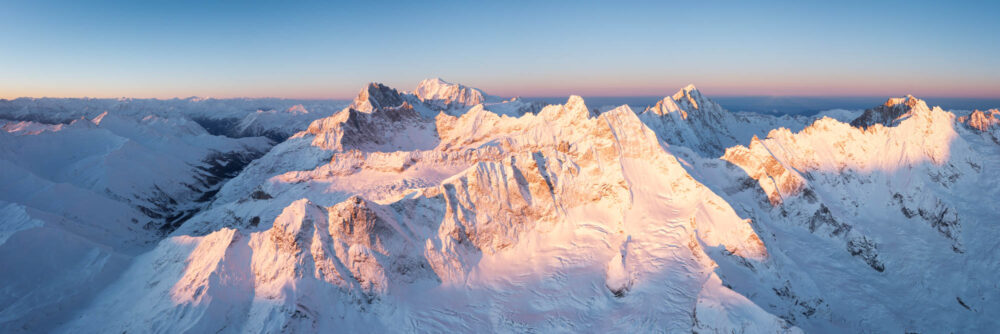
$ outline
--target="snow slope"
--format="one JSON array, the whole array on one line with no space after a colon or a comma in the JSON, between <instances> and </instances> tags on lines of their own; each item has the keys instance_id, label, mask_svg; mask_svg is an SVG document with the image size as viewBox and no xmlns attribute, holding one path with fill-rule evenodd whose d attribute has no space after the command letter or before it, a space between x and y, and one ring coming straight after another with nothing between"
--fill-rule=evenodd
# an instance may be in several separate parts
<instances>
[{"instance_id":1,"label":"snow slope","mask_svg":"<svg viewBox=\"0 0 1000 334\"><path fill-rule=\"evenodd\" d=\"M997 288L996 222L1000 220L1000 211L989 205L983 206L980 199L997 197L997 179L988 169L1000 163L997 147L958 126L954 115L911 96L892 100L869 110L849 125L826 117L798 132L777 128L764 139L754 139L749 146L730 147L722 159L726 162L702 161L690 168L738 209L738 213L754 220L756 233L761 234L774 263L748 271L738 262L720 266L723 281L730 283L734 289L809 332L895 332L981 332L997 326L997 319L984 315L1000 311Z\"/></svg>"}]
</instances>

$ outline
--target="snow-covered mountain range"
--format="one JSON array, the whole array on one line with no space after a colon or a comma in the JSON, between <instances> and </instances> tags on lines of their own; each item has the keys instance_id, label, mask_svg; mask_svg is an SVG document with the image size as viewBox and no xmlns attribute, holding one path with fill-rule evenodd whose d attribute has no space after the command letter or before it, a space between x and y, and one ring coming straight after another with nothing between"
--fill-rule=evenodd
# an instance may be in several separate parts
<instances>
[{"instance_id":1,"label":"snow-covered mountain range","mask_svg":"<svg viewBox=\"0 0 1000 334\"><path fill-rule=\"evenodd\" d=\"M622 106L600 112L575 95L556 106L490 96L481 90L430 78L409 92L372 82L347 105L278 100L109 100L17 99L0 103L0 279L0 328L4 332L693 332L705 333L984 332L1000 326L999 262L1000 210L990 203L999 194L1000 112L994 110L955 114L908 95L864 111L833 111L810 117L732 113L690 85L641 111Z\"/></svg>"}]
</instances>

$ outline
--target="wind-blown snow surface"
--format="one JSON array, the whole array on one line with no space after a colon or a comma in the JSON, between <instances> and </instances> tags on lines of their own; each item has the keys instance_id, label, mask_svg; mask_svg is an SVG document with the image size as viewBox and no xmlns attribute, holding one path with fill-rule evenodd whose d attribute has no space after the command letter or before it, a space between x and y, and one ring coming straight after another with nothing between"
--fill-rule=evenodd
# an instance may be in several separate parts
<instances>
[{"instance_id":1,"label":"wind-blown snow surface","mask_svg":"<svg viewBox=\"0 0 1000 334\"><path fill-rule=\"evenodd\" d=\"M5 285L4 295L22 302L1 311L0 326L9 331L108 332L649 332L979 332L1000 325L989 315L998 312L996 210L982 198L996 198L996 178L988 169L1000 163L1000 147L992 139L996 115L980 112L960 119L915 98L894 99L863 114L855 126L829 118L781 117L729 112L689 86L641 113L624 106L597 114L575 95L562 105L541 106L492 97L476 89L435 79L422 81L412 94L378 84L367 85L349 107L313 122L250 164L209 199L212 203L152 247L125 254L112 250L71 262L93 272L86 259L116 268L89 274L96 292L52 307ZM0 208L5 221L0 233L0 260L15 262L14 249L2 250L16 240L43 240L47 216L17 202ZM59 133L71 129L10 122L2 140ZM91 230L94 219L64 224L80 230ZM55 313L63 316L44 323L40 320Z\"/></svg>"}]
</instances>

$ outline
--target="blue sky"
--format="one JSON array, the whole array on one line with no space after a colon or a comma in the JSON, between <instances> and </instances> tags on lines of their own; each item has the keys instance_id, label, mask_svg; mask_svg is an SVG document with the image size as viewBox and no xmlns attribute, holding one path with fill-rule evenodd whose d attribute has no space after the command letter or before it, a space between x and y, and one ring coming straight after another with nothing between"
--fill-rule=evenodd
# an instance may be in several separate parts
<instances>
[{"instance_id":1,"label":"blue sky","mask_svg":"<svg viewBox=\"0 0 1000 334\"><path fill-rule=\"evenodd\" d=\"M351 98L366 82L375 81L410 90L421 78L438 77L479 87L490 93L509 96L552 96L574 94L597 96L631 96L666 95L691 82L710 95L838 96L889 95L1000 97L1000 1L955 3L941 1L800 3L796 1L759 3L746 1L566 2L353 2L134 1L0 1L0 96L116 97L259 96L302 98Z\"/></svg>"}]
</instances>

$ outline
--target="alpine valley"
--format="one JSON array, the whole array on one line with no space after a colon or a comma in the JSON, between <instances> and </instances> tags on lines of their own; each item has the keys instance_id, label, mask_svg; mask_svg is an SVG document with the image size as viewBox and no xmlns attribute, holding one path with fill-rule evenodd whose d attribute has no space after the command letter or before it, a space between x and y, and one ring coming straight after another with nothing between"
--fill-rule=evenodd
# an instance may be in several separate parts
<instances>
[{"instance_id":1,"label":"alpine valley","mask_svg":"<svg viewBox=\"0 0 1000 334\"><path fill-rule=\"evenodd\" d=\"M782 116L729 111L690 85L644 109L590 106L578 95L552 105L490 95L471 87L430 78L408 92L372 82L350 102L267 99L0 99L0 332L111 333L447 332L718 333L987 333L1000 327L1000 177L1000 111L947 111L912 96L896 97L864 111L837 110L810 116Z\"/></svg>"}]
</instances>

